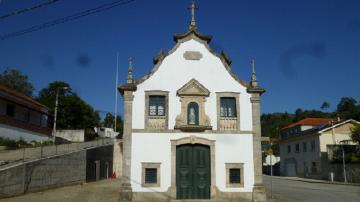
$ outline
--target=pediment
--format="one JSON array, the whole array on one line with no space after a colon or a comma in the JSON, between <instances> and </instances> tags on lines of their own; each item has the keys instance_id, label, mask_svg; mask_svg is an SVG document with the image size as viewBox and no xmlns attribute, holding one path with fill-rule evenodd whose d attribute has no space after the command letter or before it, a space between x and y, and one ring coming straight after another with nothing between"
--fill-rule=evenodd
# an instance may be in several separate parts
<instances>
[{"instance_id":1,"label":"pediment","mask_svg":"<svg viewBox=\"0 0 360 202\"><path fill-rule=\"evenodd\" d=\"M207 89L200 83L195 79L193 79L191 80L183 86L177 91L177 95L182 96L209 96L210 93L208 89Z\"/></svg>"}]
</instances>

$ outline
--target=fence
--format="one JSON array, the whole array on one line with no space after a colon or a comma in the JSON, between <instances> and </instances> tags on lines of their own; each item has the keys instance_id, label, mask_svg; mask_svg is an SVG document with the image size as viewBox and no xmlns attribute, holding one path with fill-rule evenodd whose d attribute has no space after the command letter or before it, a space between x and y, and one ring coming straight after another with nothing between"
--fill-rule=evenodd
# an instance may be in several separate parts
<instances>
[{"instance_id":1,"label":"fence","mask_svg":"<svg viewBox=\"0 0 360 202\"><path fill-rule=\"evenodd\" d=\"M7 150L0 152L0 170L26 162L33 161L39 159L47 158L55 156L67 154L83 150L114 144L114 140L109 138L102 139L88 142L74 143L57 145L45 146L30 148L26 148L15 150Z\"/></svg>"}]
</instances>

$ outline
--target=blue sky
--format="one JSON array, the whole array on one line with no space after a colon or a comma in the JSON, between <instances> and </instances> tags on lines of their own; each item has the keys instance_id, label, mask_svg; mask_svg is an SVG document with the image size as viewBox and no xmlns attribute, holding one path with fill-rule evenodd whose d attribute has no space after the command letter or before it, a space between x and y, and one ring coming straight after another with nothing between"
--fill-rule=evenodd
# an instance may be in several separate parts
<instances>
[{"instance_id":1,"label":"blue sky","mask_svg":"<svg viewBox=\"0 0 360 202\"><path fill-rule=\"evenodd\" d=\"M351 96L360 101L360 0L292 0L220 0L198 0L197 22L200 33L213 35L213 40L210 45L217 51L225 50L232 59L232 69L243 80L249 80L251 71L249 60L256 58L256 68L259 82L267 91L262 100L262 112L293 112L300 107L304 109L319 109L323 101L329 102L333 111L342 96ZM79 95L96 109L103 111L114 111L116 52L120 53L119 62L120 66L119 79L121 83L125 81L128 57L134 57L134 74L136 79L147 73L153 68L152 59L160 49L170 50L174 43L172 39L173 34L187 31L191 13L186 9L190 4L191 0L135 0L134 2L70 22L21 36L0 41L0 72L9 67L19 69L30 78L36 89L36 93L50 82L57 80L68 82ZM91 0L86 1L63 0L49 6L0 20L0 36L94 7L114 0ZM28 7L42 1L38 0L2 0L0 4L0 16L15 10ZM122 114L122 103L120 98L119 105Z\"/></svg>"}]
</instances>

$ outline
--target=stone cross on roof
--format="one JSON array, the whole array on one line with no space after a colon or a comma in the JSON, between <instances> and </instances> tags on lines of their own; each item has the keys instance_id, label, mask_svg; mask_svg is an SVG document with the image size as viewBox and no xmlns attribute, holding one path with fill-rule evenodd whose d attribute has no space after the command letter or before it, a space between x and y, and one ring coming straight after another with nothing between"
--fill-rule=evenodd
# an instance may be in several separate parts
<instances>
[{"instance_id":1,"label":"stone cross on roof","mask_svg":"<svg viewBox=\"0 0 360 202\"><path fill-rule=\"evenodd\" d=\"M130 56L129 60L128 75L127 79L127 83L133 83L133 70L132 59Z\"/></svg>"},{"instance_id":2,"label":"stone cross on roof","mask_svg":"<svg viewBox=\"0 0 360 202\"><path fill-rule=\"evenodd\" d=\"M251 86L255 87L259 85L258 84L256 77L255 66L255 60L253 59L251 60L252 70L251 85Z\"/></svg>"},{"instance_id":3,"label":"stone cross on roof","mask_svg":"<svg viewBox=\"0 0 360 202\"><path fill-rule=\"evenodd\" d=\"M198 8L197 6L196 8L195 1L196 0L192 0L192 5L187 9L191 10L191 17L192 15L191 22L189 28L190 29L196 29L195 13L195 10L199 9Z\"/></svg>"}]
</instances>

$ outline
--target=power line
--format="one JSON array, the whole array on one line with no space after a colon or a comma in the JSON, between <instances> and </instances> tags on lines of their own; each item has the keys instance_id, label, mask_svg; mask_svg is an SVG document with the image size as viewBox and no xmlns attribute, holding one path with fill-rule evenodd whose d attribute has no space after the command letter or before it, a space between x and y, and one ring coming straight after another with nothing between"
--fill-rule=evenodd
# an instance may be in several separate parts
<instances>
[{"instance_id":1,"label":"power line","mask_svg":"<svg viewBox=\"0 0 360 202\"><path fill-rule=\"evenodd\" d=\"M0 40L3 40L23 35L29 33L33 32L50 27L60 24L79 19L80 18L93 14L111 9L115 7L121 6L132 2L136 0L119 0L113 2L101 5L95 8L90 9L80 12L76 13L72 15L61 18L37 25L18 31L3 35L0 38Z\"/></svg>"},{"instance_id":2,"label":"power line","mask_svg":"<svg viewBox=\"0 0 360 202\"><path fill-rule=\"evenodd\" d=\"M50 5L59 1L61 0L51 0L37 4L34 5L28 8L22 9L15 11L9 13L4 15L0 16L0 20L2 20L9 17L20 14L36 9L46 6ZM1 4L1 0L0 0L0 2Z\"/></svg>"}]
</instances>

